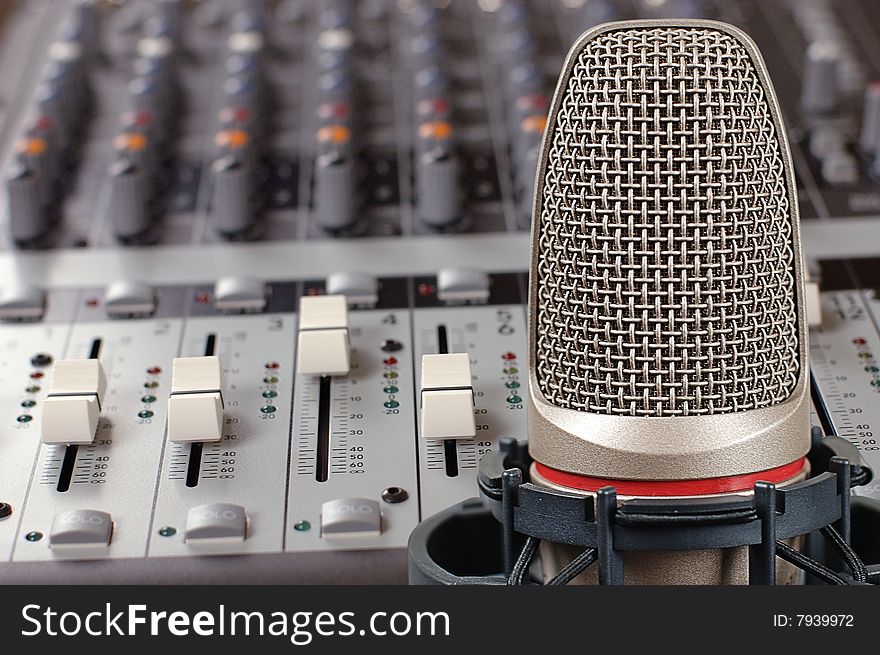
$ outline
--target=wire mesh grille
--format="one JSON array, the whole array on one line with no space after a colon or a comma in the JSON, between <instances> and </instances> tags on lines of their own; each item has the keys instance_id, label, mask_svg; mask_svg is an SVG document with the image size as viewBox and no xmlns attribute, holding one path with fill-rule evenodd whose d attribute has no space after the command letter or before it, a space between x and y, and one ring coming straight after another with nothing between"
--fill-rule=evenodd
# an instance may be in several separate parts
<instances>
[{"instance_id":1,"label":"wire mesh grille","mask_svg":"<svg viewBox=\"0 0 880 655\"><path fill-rule=\"evenodd\" d=\"M785 165L765 90L745 47L732 36L711 28L658 28L612 30L587 42L563 88L564 98L548 129L548 162L542 185L536 238L538 253L535 305L537 382L547 401L561 407L596 413L635 416L673 416L729 413L777 404L790 396L799 378L799 342L796 309L792 210L786 184Z\"/></svg>"}]
</instances>

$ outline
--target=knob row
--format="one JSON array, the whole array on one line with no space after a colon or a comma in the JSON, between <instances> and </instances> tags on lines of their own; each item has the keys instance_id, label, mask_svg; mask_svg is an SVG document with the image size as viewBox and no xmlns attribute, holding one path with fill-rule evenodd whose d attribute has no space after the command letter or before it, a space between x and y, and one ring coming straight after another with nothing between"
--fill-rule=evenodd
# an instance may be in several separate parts
<instances>
[{"instance_id":1,"label":"knob row","mask_svg":"<svg viewBox=\"0 0 880 655\"><path fill-rule=\"evenodd\" d=\"M161 198L171 181L168 177L173 149L174 127L181 103L181 95L176 73L178 53L177 45L172 36L177 32L169 27L163 36L144 37L138 45L139 57L134 64L135 76L128 85L128 110L122 114L120 130L114 141L114 159L108 170L111 188L108 212L116 236L123 242L137 241L148 234L161 210Z\"/></svg>"},{"instance_id":2,"label":"knob row","mask_svg":"<svg viewBox=\"0 0 880 655\"><path fill-rule=\"evenodd\" d=\"M454 127L453 108L448 79L443 65L446 60L440 27L442 12L432 2L421 1L410 14L410 52L414 64L412 74L415 131L413 141L416 214L423 223L434 228L444 228L457 222L461 217L462 201L460 189L460 156Z\"/></svg>"},{"instance_id":3,"label":"knob row","mask_svg":"<svg viewBox=\"0 0 880 655\"><path fill-rule=\"evenodd\" d=\"M265 73L265 59L267 47L265 8L261 5L245 7L236 14L232 22L233 29L227 41L226 79L223 86L224 106L219 113L219 129L215 137L216 154L212 167L211 206L215 228L222 236L232 239L246 236L255 224L265 204L260 190L268 176L265 156L268 127L267 115L271 96Z\"/></svg>"},{"instance_id":4,"label":"knob row","mask_svg":"<svg viewBox=\"0 0 880 655\"><path fill-rule=\"evenodd\" d=\"M12 239L20 245L30 245L39 242L48 232L57 214L57 208L63 189L62 181L74 158L75 147L87 119L90 108L92 91L88 71L91 59L98 18L96 3L84 2L77 4L71 19L62 24L56 39L48 48L48 59L35 92L33 105L21 136L15 145L13 158L7 178L9 224Z\"/></svg>"},{"instance_id":5,"label":"knob row","mask_svg":"<svg viewBox=\"0 0 880 655\"><path fill-rule=\"evenodd\" d=\"M356 137L358 133L354 69L353 64L354 35L351 3L336 1L324 3L318 17L320 31L317 38L315 54L318 71L318 96L315 139L313 216L317 224L328 232L337 233L355 224L364 198Z\"/></svg>"}]
</instances>

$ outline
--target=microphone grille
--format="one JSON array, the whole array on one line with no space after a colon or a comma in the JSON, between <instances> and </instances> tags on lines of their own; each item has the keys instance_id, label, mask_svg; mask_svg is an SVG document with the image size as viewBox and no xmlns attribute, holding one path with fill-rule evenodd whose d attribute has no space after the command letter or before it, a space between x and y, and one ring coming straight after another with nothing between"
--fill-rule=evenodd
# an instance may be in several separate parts
<instances>
[{"instance_id":1,"label":"microphone grille","mask_svg":"<svg viewBox=\"0 0 880 655\"><path fill-rule=\"evenodd\" d=\"M731 413L764 407L785 401L798 386L800 361L795 238L797 208L789 194L790 159L771 108L776 99L745 45L735 36L712 26L645 25L602 32L582 44L560 81L545 140L533 235L534 261L532 300L533 365L539 390L551 405L587 412L614 415L663 417Z\"/></svg>"}]
</instances>

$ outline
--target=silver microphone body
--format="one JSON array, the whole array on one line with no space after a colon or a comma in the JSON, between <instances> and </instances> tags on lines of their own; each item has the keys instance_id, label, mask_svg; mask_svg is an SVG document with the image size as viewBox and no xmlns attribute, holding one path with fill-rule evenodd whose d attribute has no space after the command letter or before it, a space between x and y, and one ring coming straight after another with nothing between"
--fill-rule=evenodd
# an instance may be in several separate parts
<instances>
[{"instance_id":1,"label":"silver microphone body","mask_svg":"<svg viewBox=\"0 0 880 655\"><path fill-rule=\"evenodd\" d=\"M606 23L584 33L570 50L552 103L536 180L529 296L529 442L533 483L589 495L604 486L616 486L620 497L693 497L749 493L757 479L784 485L806 478L810 436L806 324L796 187L785 129L764 61L750 37L731 25L702 19ZM627 582L743 583L747 568L746 550L710 551L629 555ZM543 548L545 574L566 563L566 548Z\"/></svg>"}]
</instances>

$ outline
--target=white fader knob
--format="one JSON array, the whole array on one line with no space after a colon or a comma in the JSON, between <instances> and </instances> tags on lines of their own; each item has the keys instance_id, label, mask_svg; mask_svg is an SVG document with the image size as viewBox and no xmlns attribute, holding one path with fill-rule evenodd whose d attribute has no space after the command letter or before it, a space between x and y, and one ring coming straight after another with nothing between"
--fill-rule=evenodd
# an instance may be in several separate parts
<instances>
[{"instance_id":1,"label":"white fader knob","mask_svg":"<svg viewBox=\"0 0 880 655\"><path fill-rule=\"evenodd\" d=\"M324 376L346 375L350 369L350 345L347 301L345 295L330 295L326 296L303 296L300 301L298 352L298 373L303 375Z\"/></svg>"},{"instance_id":2,"label":"white fader knob","mask_svg":"<svg viewBox=\"0 0 880 655\"><path fill-rule=\"evenodd\" d=\"M469 355L465 353L423 355L421 378L421 433L423 438L440 439L465 439L474 437L476 432L474 412L474 393L472 385Z\"/></svg>"},{"instance_id":3,"label":"white fader knob","mask_svg":"<svg viewBox=\"0 0 880 655\"><path fill-rule=\"evenodd\" d=\"M96 434L99 416L106 389L106 378L101 363L96 359L72 359L55 362L51 387L43 406L41 439L43 443L71 445L78 444L92 444Z\"/></svg>"},{"instance_id":4,"label":"white fader knob","mask_svg":"<svg viewBox=\"0 0 880 655\"><path fill-rule=\"evenodd\" d=\"M173 362L171 393L168 406L168 424L167 437L170 442L213 442L221 440L223 421L222 371L219 358L215 356L175 358Z\"/></svg>"}]
</instances>

